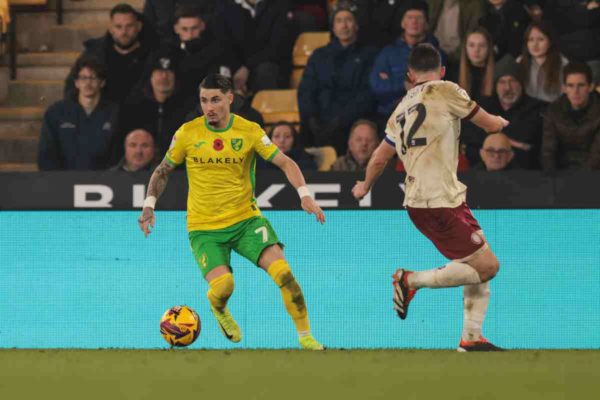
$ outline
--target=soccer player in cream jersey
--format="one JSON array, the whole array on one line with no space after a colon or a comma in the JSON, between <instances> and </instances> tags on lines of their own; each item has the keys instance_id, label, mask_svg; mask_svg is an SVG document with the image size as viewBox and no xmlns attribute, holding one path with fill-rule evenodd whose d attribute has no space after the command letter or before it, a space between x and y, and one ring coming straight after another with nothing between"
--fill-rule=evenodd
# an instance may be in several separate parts
<instances>
[{"instance_id":1,"label":"soccer player in cream jersey","mask_svg":"<svg viewBox=\"0 0 600 400\"><path fill-rule=\"evenodd\" d=\"M254 198L254 175L256 154L278 166L297 190L301 199L301 206L307 212L315 215L320 224L325 222L324 214L312 197L307 187L302 173L295 162L280 152L258 125L230 112L233 96L231 80L221 75L214 74L206 77L200 85L199 97L204 116L185 124L175 133L170 147L164 159L154 172L150 180L139 225L147 237L155 222L154 208L157 200L164 191L170 174L179 165L185 162L189 183L187 210L187 222L191 247L195 258L209 286L207 295L213 313L225 337L235 343L241 340L241 331L227 307L227 302L235 287L230 265L230 254L232 249L266 271L275 283L279 286L285 307L295 323L301 348L311 350L324 350L323 346L312 336L306 306L302 292L283 254L282 247L268 220L262 216Z\"/></svg>"},{"instance_id":2,"label":"soccer player in cream jersey","mask_svg":"<svg viewBox=\"0 0 600 400\"><path fill-rule=\"evenodd\" d=\"M501 351L482 336L482 327L490 296L489 282L496 274L499 268L499 262L487 243L481 229L466 204L466 186L459 182L456 175L459 151L460 119L467 119L488 132L500 132L509 122L498 116L491 115L481 108L456 84L441 80L445 73L438 51L430 44L421 44L413 48L409 58L408 68L409 79L416 85L406 95L392 114L387 125L385 139L376 150L367 167L365 180L357 182L352 193L358 199L363 198L369 191L389 160L397 153L406 168L405 193L404 204L413 223L437 248L450 262L443 267L422 271L397 270L394 274L394 307L401 320L406 318L409 304L418 289L464 286L464 319L462 336L457 351Z\"/></svg>"}]
</instances>

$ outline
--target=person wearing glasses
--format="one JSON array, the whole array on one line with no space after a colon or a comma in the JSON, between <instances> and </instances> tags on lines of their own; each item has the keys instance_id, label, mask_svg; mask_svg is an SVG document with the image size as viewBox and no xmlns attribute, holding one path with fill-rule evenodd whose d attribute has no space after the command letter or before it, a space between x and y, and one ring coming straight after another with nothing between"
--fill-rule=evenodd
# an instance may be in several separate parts
<instances>
[{"instance_id":1,"label":"person wearing glasses","mask_svg":"<svg viewBox=\"0 0 600 400\"><path fill-rule=\"evenodd\" d=\"M509 137L514 153L515 162L520 167L526 169L540 169L540 153L543 131L543 120L542 115L547 108L548 103L532 98L525 93L523 81L518 65L512 56L508 55L496 63L494 74L494 92L492 96L482 98L479 103L483 108L512 122L502 132ZM473 166L483 161L480 157L480 150L483 146L483 142L486 136L482 130L470 122L463 121L461 129L461 141L465 146L467 158Z\"/></svg>"},{"instance_id":2,"label":"person wearing glasses","mask_svg":"<svg viewBox=\"0 0 600 400\"><path fill-rule=\"evenodd\" d=\"M90 57L81 57L74 66L75 90L72 97L56 102L47 109L44 117L39 145L38 158L38 166L40 170L88 170L103 169L107 167L110 159L110 149L113 144L117 111L116 105L103 99L102 94L105 86L106 72L104 65L98 62L96 58Z\"/></svg>"},{"instance_id":3,"label":"person wearing glasses","mask_svg":"<svg viewBox=\"0 0 600 400\"><path fill-rule=\"evenodd\" d=\"M473 167L473 170L498 171L518 168L514 160L514 154L509 137L502 133L495 133L487 136L484 142L483 146L480 150L480 155L483 162Z\"/></svg>"}]
</instances>

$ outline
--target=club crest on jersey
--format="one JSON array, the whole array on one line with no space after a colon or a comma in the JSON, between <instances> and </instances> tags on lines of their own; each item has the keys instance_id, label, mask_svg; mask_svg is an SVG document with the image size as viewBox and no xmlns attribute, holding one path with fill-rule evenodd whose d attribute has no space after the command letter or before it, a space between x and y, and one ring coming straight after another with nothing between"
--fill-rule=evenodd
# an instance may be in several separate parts
<instances>
[{"instance_id":1,"label":"club crest on jersey","mask_svg":"<svg viewBox=\"0 0 600 400\"><path fill-rule=\"evenodd\" d=\"M471 240L473 244L478 245L484 242L482 238L477 232L473 232L471 235Z\"/></svg>"},{"instance_id":2,"label":"club crest on jersey","mask_svg":"<svg viewBox=\"0 0 600 400\"><path fill-rule=\"evenodd\" d=\"M239 138L234 138L232 139L231 140L231 145L234 151L238 151L242 148L243 144L243 139Z\"/></svg>"},{"instance_id":3,"label":"club crest on jersey","mask_svg":"<svg viewBox=\"0 0 600 400\"><path fill-rule=\"evenodd\" d=\"M222 139L215 139L213 143L213 147L215 150L220 151L224 148L224 145Z\"/></svg>"}]
</instances>

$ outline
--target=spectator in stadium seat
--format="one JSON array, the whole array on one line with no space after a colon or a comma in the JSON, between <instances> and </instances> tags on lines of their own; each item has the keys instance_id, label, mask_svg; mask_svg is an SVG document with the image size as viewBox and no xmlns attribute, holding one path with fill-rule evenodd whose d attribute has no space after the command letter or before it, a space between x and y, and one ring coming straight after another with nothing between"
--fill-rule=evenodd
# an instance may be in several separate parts
<instances>
[{"instance_id":1,"label":"spectator in stadium seat","mask_svg":"<svg viewBox=\"0 0 600 400\"><path fill-rule=\"evenodd\" d=\"M284 154L296 162L302 171L313 170L317 170L317 164L311 155L306 152L298 139L298 132L292 124L284 121L280 121L273 125L269 133L269 136L271 140L278 148ZM257 160L257 168L277 170L277 168L274 164L259 157Z\"/></svg>"},{"instance_id":2,"label":"spectator in stadium seat","mask_svg":"<svg viewBox=\"0 0 600 400\"><path fill-rule=\"evenodd\" d=\"M93 57L81 57L77 61L73 69L75 76L75 91L72 98L62 100L55 103L48 108L44 116L38 154L38 166L40 170L85 170L104 169L109 165L111 143L114 139L115 123L117 116L117 108L115 104L107 101L103 98L102 93L106 78L106 68Z\"/></svg>"},{"instance_id":3,"label":"spectator in stadium seat","mask_svg":"<svg viewBox=\"0 0 600 400\"><path fill-rule=\"evenodd\" d=\"M378 48L382 48L393 43L400 33L400 23L404 10L405 0L353 0L356 4L357 8L356 12L359 28L358 34L360 43L364 45L370 45Z\"/></svg>"},{"instance_id":4,"label":"spectator in stadium seat","mask_svg":"<svg viewBox=\"0 0 600 400\"><path fill-rule=\"evenodd\" d=\"M540 169L540 152L542 133L542 113L546 110L547 103L531 98L524 93L522 81L518 65L511 55L507 55L497 63L494 75L495 91L494 96L482 98L479 103L483 108L510 121L510 124L502 130L509 138L515 154L515 162L519 167L529 169ZM480 162L480 149L486 136L485 132L471 123L463 121L461 139L466 148L465 152L472 166Z\"/></svg>"},{"instance_id":5,"label":"spectator in stadium seat","mask_svg":"<svg viewBox=\"0 0 600 400\"><path fill-rule=\"evenodd\" d=\"M210 23L213 16L217 0L145 0L143 11L143 15L156 31L160 38L160 42L172 42L176 40L177 36L173 29L173 27L177 21L177 10L181 7L191 7L197 9L202 16L203 21Z\"/></svg>"},{"instance_id":6,"label":"spectator in stadium seat","mask_svg":"<svg viewBox=\"0 0 600 400\"><path fill-rule=\"evenodd\" d=\"M180 83L180 95L192 97L196 100L198 95L198 87L203 78L211 73L218 73L228 77L232 76L233 60L231 50L216 37L211 26L213 22L204 18L201 13L201 9L185 5L177 8L175 12L175 22L172 28L176 35L172 40L164 40L158 52L169 52L177 66L176 74ZM149 71L147 66L145 76L149 77ZM150 57L151 62L155 57Z\"/></svg>"},{"instance_id":7,"label":"spectator in stadium seat","mask_svg":"<svg viewBox=\"0 0 600 400\"><path fill-rule=\"evenodd\" d=\"M493 44L490 34L483 28L479 27L467 34L461 53L460 60L459 78L458 80L459 84L469 95L471 99L477 101L483 96L491 96L493 91L494 58L493 53Z\"/></svg>"},{"instance_id":8,"label":"spectator in stadium seat","mask_svg":"<svg viewBox=\"0 0 600 400\"><path fill-rule=\"evenodd\" d=\"M546 102L551 102L557 99L561 93L562 69L568 62L566 58L560 53L558 43L552 27L546 22L532 23L526 30L524 39L525 43L523 47L522 55L517 60L521 65L525 82L525 91L530 96Z\"/></svg>"},{"instance_id":9,"label":"spectator in stadium seat","mask_svg":"<svg viewBox=\"0 0 600 400\"><path fill-rule=\"evenodd\" d=\"M329 44L315 50L309 59L298 89L298 103L301 120L301 135L306 146L334 146L339 155L345 153L348 139L348 132L355 120L372 115L374 105L374 100L368 85L369 74L377 51L374 47L360 45L357 41L358 26L355 15L355 6L351 3L340 1L331 16L333 37Z\"/></svg>"},{"instance_id":10,"label":"spectator in stadium seat","mask_svg":"<svg viewBox=\"0 0 600 400\"><path fill-rule=\"evenodd\" d=\"M140 79L142 75L147 58L151 51L152 47L156 45L156 39L153 35L153 31L144 27L140 14L128 4L117 4L110 12L110 24L108 32L103 37L87 40L84 44L85 49L82 56L93 56L107 66L106 86L104 96L111 101L121 102L129 95ZM74 89L75 72L72 70L66 81L65 90L65 98L69 98Z\"/></svg>"},{"instance_id":11,"label":"spectator in stadium seat","mask_svg":"<svg viewBox=\"0 0 600 400\"><path fill-rule=\"evenodd\" d=\"M524 32L530 23L531 18L523 5L516 0L487 0L484 9L484 13L479 22L491 35L494 45L494 53L496 61L500 59L506 54L509 54L516 59L522 52Z\"/></svg>"},{"instance_id":12,"label":"spectator in stadium seat","mask_svg":"<svg viewBox=\"0 0 600 400\"><path fill-rule=\"evenodd\" d=\"M480 151L482 162L471 169L474 170L497 171L513 169L516 167L514 161L514 152L513 152L510 140L504 133L495 133L487 136Z\"/></svg>"},{"instance_id":13,"label":"spectator in stadium seat","mask_svg":"<svg viewBox=\"0 0 600 400\"><path fill-rule=\"evenodd\" d=\"M463 43L467 33L475 29L479 24L479 20L482 15L482 2L478 0L427 0L429 8L429 21L430 31L438 39L440 49L447 53L449 66L455 65L459 62L461 43Z\"/></svg>"},{"instance_id":14,"label":"spectator in stadium seat","mask_svg":"<svg viewBox=\"0 0 600 400\"><path fill-rule=\"evenodd\" d=\"M563 95L549 107L544 119L544 131L542 147L542 162L545 170L582 168L595 169L600 169L600 96L594 92L591 69L587 64L574 62L565 67L564 72Z\"/></svg>"},{"instance_id":15,"label":"spectator in stadium seat","mask_svg":"<svg viewBox=\"0 0 600 400\"><path fill-rule=\"evenodd\" d=\"M218 37L232 47L232 54L236 57L233 78L235 92L246 95L267 89L274 89L288 86L291 69L291 56L293 44L293 15L291 11L291 5L288 0L220 0L217 4L215 15L216 20L215 27Z\"/></svg>"},{"instance_id":16,"label":"spectator in stadium seat","mask_svg":"<svg viewBox=\"0 0 600 400\"><path fill-rule=\"evenodd\" d=\"M126 133L138 128L143 128L153 134L159 155L164 155L168 149L173 135L182 124L187 113L194 108L190 100L179 94L177 77L175 72L177 67L173 59L168 52L163 54L156 53L150 78L146 82L142 92L129 98L122 107L121 116L119 125L121 136L114 154L118 161L122 156L122 148L123 138Z\"/></svg>"},{"instance_id":17,"label":"spectator in stadium seat","mask_svg":"<svg viewBox=\"0 0 600 400\"><path fill-rule=\"evenodd\" d=\"M380 126L382 126L406 92L404 82L408 70L407 65L409 53L414 46L420 43L430 43L437 48L439 43L436 38L428 34L428 8L425 2L418 0L411 0L405 4L404 13L400 21L403 32L394 44L385 47L377 56L370 77L370 87L377 101L377 119ZM442 61L445 65L445 55Z\"/></svg>"},{"instance_id":18,"label":"spectator in stadium seat","mask_svg":"<svg viewBox=\"0 0 600 400\"><path fill-rule=\"evenodd\" d=\"M600 62L600 2L596 0L547 0L544 9L544 19L548 20L557 32L561 50L569 60L577 61L592 62L598 69Z\"/></svg>"},{"instance_id":19,"label":"spectator in stadium seat","mask_svg":"<svg viewBox=\"0 0 600 400\"><path fill-rule=\"evenodd\" d=\"M379 138L377 132L377 125L372 121L364 119L360 119L353 124L350 131L350 135L348 141L348 152L343 156L339 157L332 166L332 171L364 171L373 153L379 144Z\"/></svg>"},{"instance_id":20,"label":"spectator in stadium seat","mask_svg":"<svg viewBox=\"0 0 600 400\"><path fill-rule=\"evenodd\" d=\"M110 168L111 171L123 171L127 172L146 171L152 171L157 164L155 158L156 152L153 135L144 129L135 129L127 134L124 143L124 157L118 164Z\"/></svg>"}]
</instances>

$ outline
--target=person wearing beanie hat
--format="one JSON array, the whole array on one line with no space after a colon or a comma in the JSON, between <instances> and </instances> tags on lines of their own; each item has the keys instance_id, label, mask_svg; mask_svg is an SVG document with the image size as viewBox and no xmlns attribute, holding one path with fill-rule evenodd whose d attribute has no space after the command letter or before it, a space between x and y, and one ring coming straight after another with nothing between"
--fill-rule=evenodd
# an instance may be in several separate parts
<instances>
[{"instance_id":1,"label":"person wearing beanie hat","mask_svg":"<svg viewBox=\"0 0 600 400\"><path fill-rule=\"evenodd\" d=\"M187 113L193 109L196 100L182 95L178 89L177 62L170 49L160 49L153 57L150 63L150 76L146 78L142 89L131 95L123 105L120 114L118 139L113 147L113 162L118 162L123 156L123 144L126 134L136 129L145 129L153 135L156 145L158 154L163 154L167 151L173 134L184 121Z\"/></svg>"},{"instance_id":2,"label":"person wearing beanie hat","mask_svg":"<svg viewBox=\"0 0 600 400\"><path fill-rule=\"evenodd\" d=\"M531 169L540 169L540 149L543 132L543 122L542 115L548 104L530 97L524 91L524 86L519 67L513 57L508 54L496 63L494 74L494 94L489 97L485 97L480 100L480 105L491 112L511 121L510 125L502 131L510 138L515 155L514 163L522 168ZM481 130L468 122L464 122L461 138L466 148L466 155L473 166L480 162L480 152L485 136Z\"/></svg>"}]
</instances>

